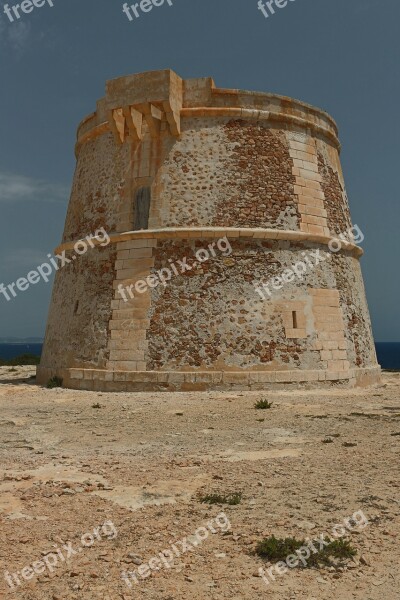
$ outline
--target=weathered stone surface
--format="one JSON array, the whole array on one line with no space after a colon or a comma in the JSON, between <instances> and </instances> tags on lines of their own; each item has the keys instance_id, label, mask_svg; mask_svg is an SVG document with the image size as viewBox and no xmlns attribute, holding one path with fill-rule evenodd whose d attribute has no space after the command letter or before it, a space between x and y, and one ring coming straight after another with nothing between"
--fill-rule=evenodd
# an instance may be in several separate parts
<instances>
[{"instance_id":1,"label":"weathered stone surface","mask_svg":"<svg viewBox=\"0 0 400 600\"><path fill-rule=\"evenodd\" d=\"M134 75L107 83L107 96L98 102L96 112L82 122L78 130L76 170L61 250L71 253L74 242L104 227L112 240L107 248L95 247L57 273L39 377L41 382L54 375L63 376L65 385L79 389L133 390L146 389L260 389L264 386L352 384L368 384L380 378L359 262L361 250L351 243L333 254L328 248L329 237L347 233L352 223L341 169L336 124L326 113L297 101L268 94L218 89L211 78L184 81L171 70ZM205 262L196 261L195 253L225 237L231 252L214 251ZM290 269L318 251L322 259L300 276L290 277ZM152 285L159 274L185 259L190 268L173 274L164 284ZM263 299L254 288L285 276L286 280ZM151 210L140 219L135 201L145 188Z\"/></svg>"}]
</instances>

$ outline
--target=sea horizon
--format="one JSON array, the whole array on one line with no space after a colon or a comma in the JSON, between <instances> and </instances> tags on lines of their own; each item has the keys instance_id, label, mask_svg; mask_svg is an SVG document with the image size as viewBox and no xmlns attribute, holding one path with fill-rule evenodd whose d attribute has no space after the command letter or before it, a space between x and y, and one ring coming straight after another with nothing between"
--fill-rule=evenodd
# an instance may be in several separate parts
<instances>
[{"instance_id":1,"label":"sea horizon","mask_svg":"<svg viewBox=\"0 0 400 600\"><path fill-rule=\"evenodd\" d=\"M22 341L16 341L4 343L0 342L0 360L10 360L19 356L22 354L32 354L36 356L40 356L43 348L43 342L33 342L21 340ZM375 341L375 345L379 364L380 364L383 369L400 369L400 342L381 342Z\"/></svg>"}]
</instances>

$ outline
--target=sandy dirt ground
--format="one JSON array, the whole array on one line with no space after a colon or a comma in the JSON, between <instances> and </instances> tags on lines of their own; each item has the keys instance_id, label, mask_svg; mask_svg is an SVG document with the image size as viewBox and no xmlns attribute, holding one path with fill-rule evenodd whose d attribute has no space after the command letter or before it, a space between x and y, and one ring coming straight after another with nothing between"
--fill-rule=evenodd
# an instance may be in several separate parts
<instances>
[{"instance_id":1,"label":"sandy dirt ground","mask_svg":"<svg viewBox=\"0 0 400 600\"><path fill-rule=\"evenodd\" d=\"M400 488L400 407L399 392L400 374L384 373L382 386L355 390L219 393L159 393L119 394L37 388L32 367L1 367L0 372L0 520L0 598L61 600L65 599L110 600L136 598L164 600L204 599L219 600L269 598L283 600L356 599L369 600L400 599L399 542ZM348 537L357 554L354 558L326 568L290 569L267 584L258 570L272 566L254 554L257 543L267 536L317 539L360 509L368 519L368 526L348 531ZM200 503L200 495L216 493L223 495L235 492L243 494L238 506ZM255 410L255 401L266 398L274 403L270 410Z\"/></svg>"}]
</instances>

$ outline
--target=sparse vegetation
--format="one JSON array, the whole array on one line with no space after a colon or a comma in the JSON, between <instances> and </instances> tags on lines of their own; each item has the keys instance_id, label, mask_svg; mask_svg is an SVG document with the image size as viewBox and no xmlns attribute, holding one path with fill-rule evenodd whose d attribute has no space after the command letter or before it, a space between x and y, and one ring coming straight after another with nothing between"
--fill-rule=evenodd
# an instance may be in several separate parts
<instances>
[{"instance_id":1,"label":"sparse vegetation","mask_svg":"<svg viewBox=\"0 0 400 600\"><path fill-rule=\"evenodd\" d=\"M356 550L353 548L348 540L340 539L333 541L320 552L317 554L313 555L316 567L319 564L323 564L329 566L332 564L332 559L350 559L356 555Z\"/></svg>"},{"instance_id":2,"label":"sparse vegetation","mask_svg":"<svg viewBox=\"0 0 400 600\"><path fill-rule=\"evenodd\" d=\"M273 535L258 543L256 550L256 554L272 561L280 561L285 560L288 555L292 554L306 544L304 540L297 540L294 538L277 538Z\"/></svg>"},{"instance_id":3,"label":"sparse vegetation","mask_svg":"<svg viewBox=\"0 0 400 600\"><path fill-rule=\"evenodd\" d=\"M55 376L50 379L49 380L47 384L47 388L50 388L49 389L62 387L63 381L63 379L57 376Z\"/></svg>"},{"instance_id":4,"label":"sparse vegetation","mask_svg":"<svg viewBox=\"0 0 400 600\"><path fill-rule=\"evenodd\" d=\"M263 558L276 562L286 560L287 556L294 554L304 546L308 546L306 540L297 540L294 538L278 538L272 536L265 539L258 544L256 548L256 553ZM331 566L334 564L333 559L350 559L356 554L356 550L351 546L348 540L338 539L332 541L317 553L312 552L307 560L306 568L325 566ZM299 567L305 568L303 564L299 562Z\"/></svg>"},{"instance_id":5,"label":"sparse vegetation","mask_svg":"<svg viewBox=\"0 0 400 600\"><path fill-rule=\"evenodd\" d=\"M201 496L199 496L199 501L202 503L213 504L217 504L236 505L240 504L242 497L242 493L237 492L230 494L226 495L222 495L217 493Z\"/></svg>"},{"instance_id":6,"label":"sparse vegetation","mask_svg":"<svg viewBox=\"0 0 400 600\"><path fill-rule=\"evenodd\" d=\"M100 409L101 408L101 404L100 403L96 403L92 405L92 408L96 409Z\"/></svg>"},{"instance_id":7,"label":"sparse vegetation","mask_svg":"<svg viewBox=\"0 0 400 600\"><path fill-rule=\"evenodd\" d=\"M265 399L261 400L260 400L255 403L254 408L259 409L268 409L272 408L273 403Z\"/></svg>"},{"instance_id":8,"label":"sparse vegetation","mask_svg":"<svg viewBox=\"0 0 400 600\"><path fill-rule=\"evenodd\" d=\"M31 354L24 354L9 360L4 360L0 359L0 366L21 366L38 365L40 362L40 356L35 355Z\"/></svg>"}]
</instances>

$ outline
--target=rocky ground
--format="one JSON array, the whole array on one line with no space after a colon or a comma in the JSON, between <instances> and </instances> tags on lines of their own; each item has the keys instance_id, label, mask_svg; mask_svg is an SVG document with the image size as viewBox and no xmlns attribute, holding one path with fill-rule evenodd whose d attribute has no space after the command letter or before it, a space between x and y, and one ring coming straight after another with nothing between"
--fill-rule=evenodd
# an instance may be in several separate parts
<instances>
[{"instance_id":1,"label":"rocky ground","mask_svg":"<svg viewBox=\"0 0 400 600\"><path fill-rule=\"evenodd\" d=\"M399 547L400 484L399 475L400 428L399 374L384 373L383 386L357 390L220 393L114 394L35 387L32 367L1 367L0 372L0 473L1 565L0 598L111 600L137 598L164 600L205 599L253 599L263 597L286 600L352 599L373 600L400 598ZM259 569L271 566L254 553L257 543L267 536L317 538L361 509L369 520L367 527L349 532L349 540L358 553L354 558L323 569L292 569L267 585L259 575ZM201 504L198 496L213 493L224 495L235 492L243 494L239 505ZM274 403L270 410L255 410L254 403L266 397ZM150 571L145 564L157 555L160 569ZM195 545L194 533L202 526L205 540ZM138 579L125 582L120 575L125 571L133 572ZM172 544L180 551L170 563L168 551L173 555ZM142 578L138 572L141 567L150 577ZM178 543L186 538L189 546Z\"/></svg>"}]
</instances>

